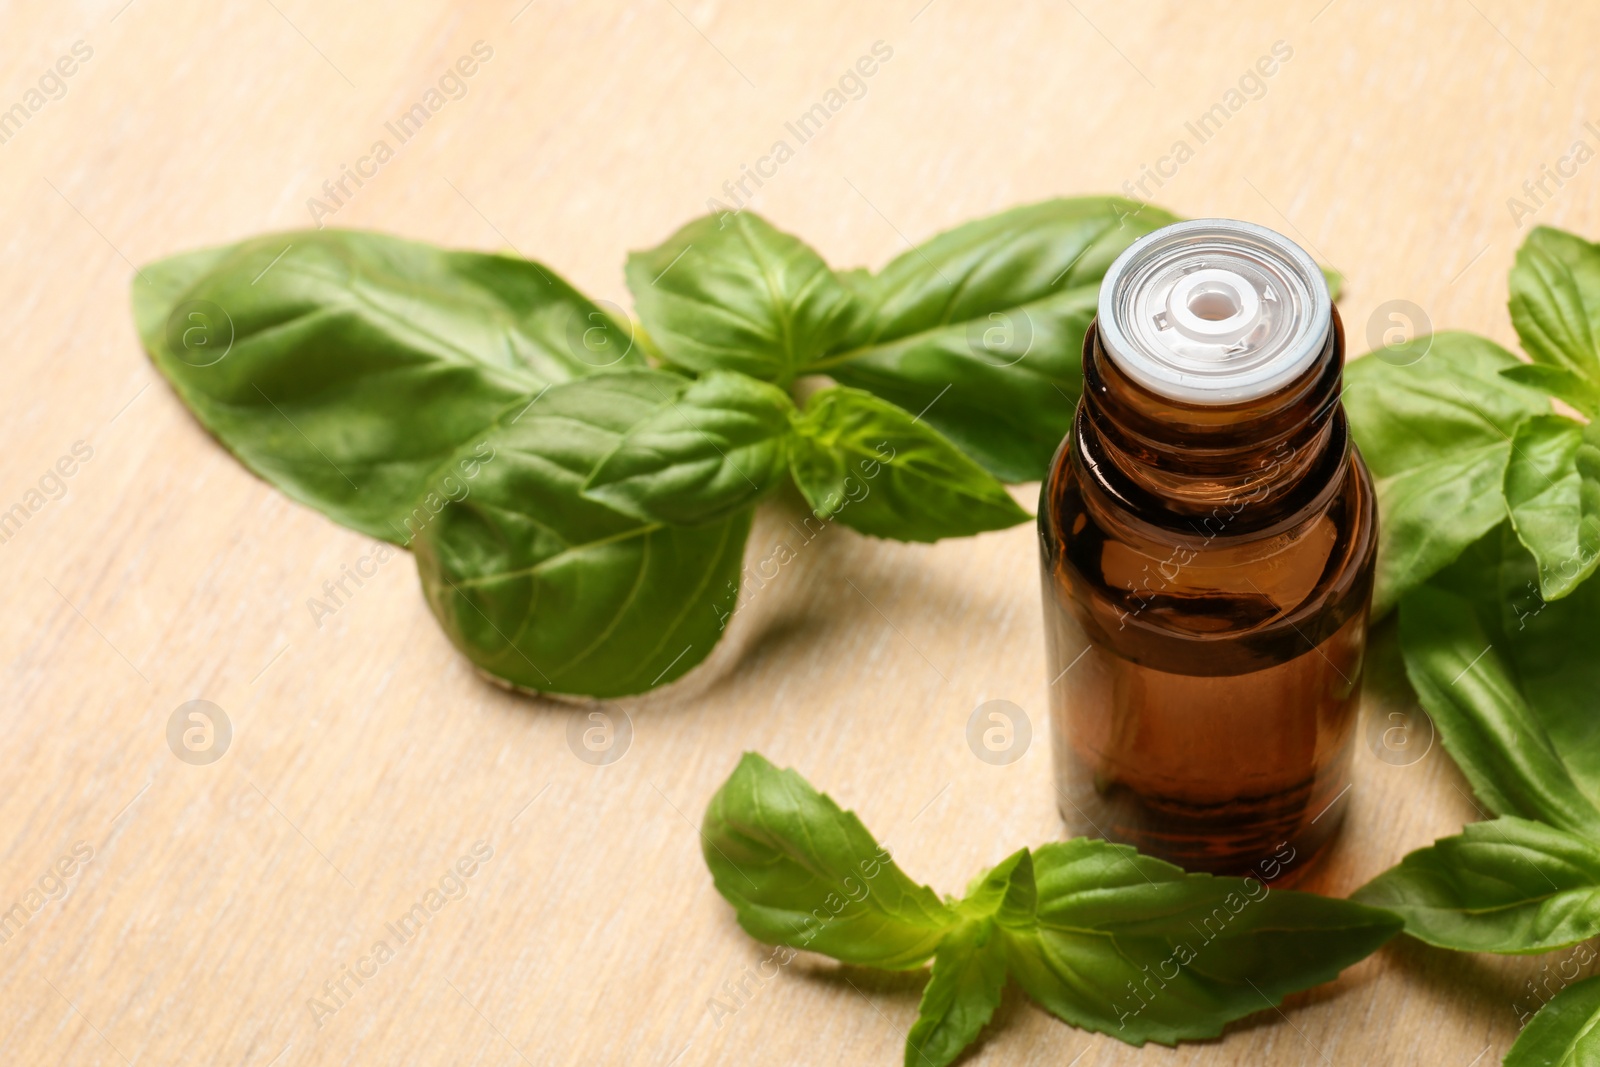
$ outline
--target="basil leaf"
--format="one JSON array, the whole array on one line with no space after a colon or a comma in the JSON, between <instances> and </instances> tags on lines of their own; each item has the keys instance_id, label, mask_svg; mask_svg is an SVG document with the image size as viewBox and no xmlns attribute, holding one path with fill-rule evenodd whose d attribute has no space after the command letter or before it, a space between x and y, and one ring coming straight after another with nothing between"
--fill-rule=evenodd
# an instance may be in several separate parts
<instances>
[{"instance_id":1,"label":"basil leaf","mask_svg":"<svg viewBox=\"0 0 1600 1067\"><path fill-rule=\"evenodd\" d=\"M1357 903L1268 887L1255 880L1191 874L1122 845L1078 838L1033 850L1038 892L1037 928L1032 931L1006 930L1009 971L1030 996L1066 1022L1137 1045L1216 1037L1227 1022L1276 1005L1288 994L1329 980L1391 938L1402 927L1399 917Z\"/></svg>"},{"instance_id":2,"label":"basil leaf","mask_svg":"<svg viewBox=\"0 0 1600 1067\"><path fill-rule=\"evenodd\" d=\"M361 532L402 543L409 537L398 522L449 472L451 456L552 383L643 365L624 327L536 262L447 250L376 234L327 230L264 235L232 246L176 256L145 267L131 289L136 324L150 357L190 409L245 465L292 497Z\"/></svg>"},{"instance_id":3,"label":"basil leaf","mask_svg":"<svg viewBox=\"0 0 1600 1067\"><path fill-rule=\"evenodd\" d=\"M1565 402L1592 420L1600 416L1600 386L1567 370L1543 364L1529 364L1519 363L1500 372L1502 376L1510 380L1546 393Z\"/></svg>"},{"instance_id":4,"label":"basil leaf","mask_svg":"<svg viewBox=\"0 0 1600 1067\"><path fill-rule=\"evenodd\" d=\"M1568 595L1600 566L1600 426L1591 423L1588 427L1558 414L1532 416L1521 424L1514 435L1503 490L1517 534L1538 562L1540 594L1549 601Z\"/></svg>"},{"instance_id":5,"label":"basil leaf","mask_svg":"<svg viewBox=\"0 0 1600 1067\"><path fill-rule=\"evenodd\" d=\"M1400 863L1358 890L1352 899L1402 915L1409 935L1439 947L1469 952L1539 953L1578 943L1600 933L1600 846L1585 838L1539 823L1509 816L1465 826L1462 833L1409 853Z\"/></svg>"},{"instance_id":6,"label":"basil leaf","mask_svg":"<svg viewBox=\"0 0 1600 1067\"><path fill-rule=\"evenodd\" d=\"M1406 591L1427 579L1505 518L1503 484L1513 430L1525 417L1548 411L1548 400L1533 391L1506 381L1498 372L1517 363L1515 357L1490 340L1466 333L1445 333L1420 337L1348 364L1343 399L1354 437L1375 480L1380 515L1374 619L1388 611Z\"/></svg>"},{"instance_id":7,"label":"basil leaf","mask_svg":"<svg viewBox=\"0 0 1600 1067\"><path fill-rule=\"evenodd\" d=\"M1028 926L1034 921L1037 908L1037 890L1031 853L1022 848L978 879L958 906L959 911L970 918L979 919L995 918L1004 927Z\"/></svg>"},{"instance_id":8,"label":"basil leaf","mask_svg":"<svg viewBox=\"0 0 1600 1067\"><path fill-rule=\"evenodd\" d=\"M814 394L794 424L795 434L790 464L795 481L819 518L834 518L861 533L898 540L927 542L1013 526L1031 518L998 481L932 428L920 423L904 410L862 391L837 386Z\"/></svg>"},{"instance_id":9,"label":"basil leaf","mask_svg":"<svg viewBox=\"0 0 1600 1067\"><path fill-rule=\"evenodd\" d=\"M871 279L855 278L868 312L843 346L819 367L840 382L870 391L920 416L1005 482L1040 480L1069 426L1081 389L1081 353L1086 330L1096 311L1100 280L1116 256L1138 238L1178 219L1159 208L1115 196L1049 200L964 224L902 254Z\"/></svg>"},{"instance_id":10,"label":"basil leaf","mask_svg":"<svg viewBox=\"0 0 1600 1067\"><path fill-rule=\"evenodd\" d=\"M758 754L749 751L710 802L702 826L703 853L718 891L734 906L740 925L757 940L823 953L847 963L891 969L915 968L931 958L957 916L933 891L908 879L852 812L844 811L792 769L780 770Z\"/></svg>"},{"instance_id":11,"label":"basil leaf","mask_svg":"<svg viewBox=\"0 0 1600 1067\"><path fill-rule=\"evenodd\" d=\"M907 1037L904 1059L904 1067L947 1067L975 1040L999 1004L1007 976L1004 941L992 919L962 922L940 942L919 1006L919 1014Z\"/></svg>"},{"instance_id":12,"label":"basil leaf","mask_svg":"<svg viewBox=\"0 0 1600 1067\"><path fill-rule=\"evenodd\" d=\"M654 343L671 363L693 371L730 370L786 385L850 330L857 304L819 256L802 241L776 229L752 212L707 215L688 223L655 249L629 254L625 274L638 314Z\"/></svg>"},{"instance_id":13,"label":"basil leaf","mask_svg":"<svg viewBox=\"0 0 1600 1067\"><path fill-rule=\"evenodd\" d=\"M999 1003L1006 979L1006 949L1000 929L1032 927L1038 899L1030 850L1020 849L979 879L955 909L965 919L948 933L935 955L931 976L921 999L918 1018L907 1037L905 1067L940 1067L953 1061L978 1035Z\"/></svg>"},{"instance_id":14,"label":"basil leaf","mask_svg":"<svg viewBox=\"0 0 1600 1067\"><path fill-rule=\"evenodd\" d=\"M838 282L861 301L870 298L873 274L870 270L858 267L834 272ZM866 324L859 313L853 324L854 329L859 330ZM848 334L845 341L847 345L852 344Z\"/></svg>"},{"instance_id":15,"label":"basil leaf","mask_svg":"<svg viewBox=\"0 0 1600 1067\"><path fill-rule=\"evenodd\" d=\"M1519 249L1510 276L1510 314L1524 348L1536 363L1562 368L1591 383L1600 384L1600 252L1600 247L1569 233L1543 226L1534 229Z\"/></svg>"},{"instance_id":16,"label":"basil leaf","mask_svg":"<svg viewBox=\"0 0 1600 1067\"><path fill-rule=\"evenodd\" d=\"M1600 976L1594 976L1564 987L1539 1011L1521 1032L1503 1061L1503 1067L1586 1067L1600 1060Z\"/></svg>"},{"instance_id":17,"label":"basil leaf","mask_svg":"<svg viewBox=\"0 0 1600 1067\"><path fill-rule=\"evenodd\" d=\"M787 471L792 402L783 390L740 374L715 371L684 387L665 392L656 412L630 428L616 448L600 462L583 487L583 495L646 521L691 525L720 520L754 505L783 479Z\"/></svg>"},{"instance_id":18,"label":"basil leaf","mask_svg":"<svg viewBox=\"0 0 1600 1067\"><path fill-rule=\"evenodd\" d=\"M655 410L663 393L682 387L682 379L662 371L595 376L553 387L486 438L492 451L465 496L442 505L415 540L418 569L429 604L450 640L477 665L499 677L532 690L609 697L644 691L680 676L711 652L734 605L749 517L748 511L711 525L686 530L645 522L582 496L579 489L600 459L613 451L627 429Z\"/></svg>"},{"instance_id":19,"label":"basil leaf","mask_svg":"<svg viewBox=\"0 0 1600 1067\"><path fill-rule=\"evenodd\" d=\"M1484 804L1497 814L1519 816L1592 838L1600 829L1600 720L1593 715L1594 694L1600 690L1600 659L1593 655L1600 618L1600 583L1587 583L1571 596L1549 603L1540 598L1535 581L1535 563L1505 525L1475 545L1455 564L1406 597L1400 610L1400 637L1408 678L1439 729L1444 743Z\"/></svg>"}]
</instances>

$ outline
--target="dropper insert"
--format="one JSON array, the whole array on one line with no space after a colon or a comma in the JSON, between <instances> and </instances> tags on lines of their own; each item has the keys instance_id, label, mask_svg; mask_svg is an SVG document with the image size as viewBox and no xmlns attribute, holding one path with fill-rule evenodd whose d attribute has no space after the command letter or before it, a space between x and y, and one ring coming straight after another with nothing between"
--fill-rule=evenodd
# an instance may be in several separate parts
<instances>
[{"instance_id":1,"label":"dropper insert","mask_svg":"<svg viewBox=\"0 0 1600 1067\"><path fill-rule=\"evenodd\" d=\"M1203 219L1174 224L1143 237L1118 256L1104 279L1099 298L1098 336L1103 349L1122 371L1142 387L1171 400L1202 405L1239 404L1268 395L1307 371L1325 345L1331 324L1331 301L1320 268L1295 242L1267 228L1237 220Z\"/></svg>"}]
</instances>

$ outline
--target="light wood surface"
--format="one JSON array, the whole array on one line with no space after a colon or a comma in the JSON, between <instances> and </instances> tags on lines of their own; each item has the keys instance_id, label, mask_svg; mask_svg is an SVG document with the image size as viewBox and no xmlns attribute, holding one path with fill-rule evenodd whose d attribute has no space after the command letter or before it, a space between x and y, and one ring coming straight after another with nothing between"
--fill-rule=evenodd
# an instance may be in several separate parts
<instances>
[{"instance_id":1,"label":"light wood surface","mask_svg":"<svg viewBox=\"0 0 1600 1067\"><path fill-rule=\"evenodd\" d=\"M134 266L178 250L311 223L306 205L480 39L494 55L328 222L541 258L590 294L627 307L623 253L658 242L784 138L796 148L753 205L840 265L875 264L964 219L1054 195L1116 191L1159 158L1279 40L1294 53L1150 198L1182 214L1245 217L1283 230L1350 277L1343 308L1356 352L1380 304L1410 300L1434 322L1511 342L1504 277L1522 234L1506 203L1600 121L1593 55L1600 14L1587 5L1477 0L1355 0L1121 5L1099 0L1003 5L962 0L772 4L650 0L627 6L539 0L457 5L88 0L0 7L0 108L11 106L81 39L93 53L0 149L6 387L0 398L0 511L20 502L78 441L93 453L0 549L5 788L0 793L0 909L24 899L79 842L93 853L0 949L0 1061L9 1064L897 1064L923 982L798 958L726 1015L711 1010L769 951L740 932L702 865L696 828L707 799L746 748L796 768L861 815L917 879L954 893L983 865L1062 833L1051 797L1034 533L1030 527L927 547L879 543L835 529L808 545L743 610L714 660L671 690L620 702L634 729L625 757L599 768L576 759L567 737L586 710L489 686L450 648L425 608L409 556L400 553L319 628L305 604L371 545L255 480L199 429L140 352L127 307ZM1529 980L1560 959L1466 958L1399 941L1329 985L1241 1023L1216 1043L1138 1050L1070 1028L1010 994L970 1064L1496 1064L1514 1039ZM1384 763L1361 741L1343 841L1315 885L1340 894L1476 814L1462 780L1438 745L1412 765ZM1036 743L1009 767L979 762L963 738L973 708L1003 697L1031 715ZM167 747L168 717L193 698L223 707L235 732L219 762L189 766ZM1600 162L1588 162L1529 219L1600 235ZM804 146L785 130L881 40L893 55ZM386 931L482 840L493 854L405 945ZM320 1024L309 1004L383 938L395 955ZM749 544L755 561L787 536L782 507L765 511ZM1366 711L1377 732L1394 706L1374 698Z\"/></svg>"}]
</instances>

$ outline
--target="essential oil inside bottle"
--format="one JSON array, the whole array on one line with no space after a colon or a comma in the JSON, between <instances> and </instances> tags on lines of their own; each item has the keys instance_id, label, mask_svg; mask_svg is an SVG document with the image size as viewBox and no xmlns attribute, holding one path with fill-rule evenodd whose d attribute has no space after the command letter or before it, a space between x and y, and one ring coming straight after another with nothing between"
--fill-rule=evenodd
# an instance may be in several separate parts
<instances>
[{"instance_id":1,"label":"essential oil inside bottle","mask_svg":"<svg viewBox=\"0 0 1600 1067\"><path fill-rule=\"evenodd\" d=\"M1226 220L1194 220L1151 233L1126 250L1106 275L1083 355L1085 386L1072 428L1044 482L1039 513L1053 743L1059 805L1072 832L1106 837L1195 870L1295 880L1334 835L1342 819L1365 644L1375 544L1375 499L1340 403L1344 332L1318 267L1295 243L1263 227Z\"/></svg>"}]
</instances>

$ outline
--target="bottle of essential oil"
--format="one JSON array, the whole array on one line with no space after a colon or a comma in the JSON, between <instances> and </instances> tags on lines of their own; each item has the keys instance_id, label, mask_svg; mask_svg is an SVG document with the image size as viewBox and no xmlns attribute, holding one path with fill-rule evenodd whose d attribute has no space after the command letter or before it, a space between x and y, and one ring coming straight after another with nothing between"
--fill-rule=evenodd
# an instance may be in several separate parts
<instances>
[{"instance_id":1,"label":"bottle of essential oil","mask_svg":"<svg viewBox=\"0 0 1600 1067\"><path fill-rule=\"evenodd\" d=\"M1052 730L1059 804L1072 831L1124 842L1193 870L1295 879L1334 834L1342 819L1365 643L1376 537L1374 491L1341 407L1343 329L1317 264L1292 241L1261 226L1229 220L1194 220L1152 232L1129 247L1107 272L1083 353L1085 388L1071 429L1043 485L1039 517Z\"/></svg>"}]
</instances>

